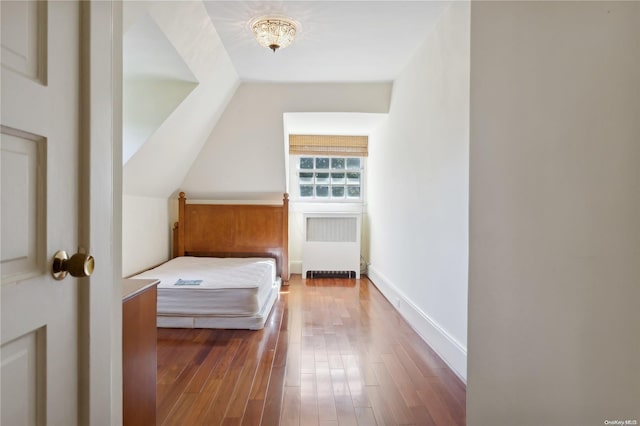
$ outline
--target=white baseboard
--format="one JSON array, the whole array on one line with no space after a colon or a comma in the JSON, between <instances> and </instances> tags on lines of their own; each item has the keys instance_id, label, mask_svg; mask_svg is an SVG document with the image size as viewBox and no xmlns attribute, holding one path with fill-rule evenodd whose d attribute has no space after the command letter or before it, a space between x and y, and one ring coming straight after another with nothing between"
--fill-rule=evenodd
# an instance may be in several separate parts
<instances>
[{"instance_id":1,"label":"white baseboard","mask_svg":"<svg viewBox=\"0 0 640 426\"><path fill-rule=\"evenodd\" d=\"M467 349L462 345L404 295L396 286L373 266L368 265L368 277L407 322L418 334L444 361L466 385L467 365Z\"/></svg>"}]
</instances>

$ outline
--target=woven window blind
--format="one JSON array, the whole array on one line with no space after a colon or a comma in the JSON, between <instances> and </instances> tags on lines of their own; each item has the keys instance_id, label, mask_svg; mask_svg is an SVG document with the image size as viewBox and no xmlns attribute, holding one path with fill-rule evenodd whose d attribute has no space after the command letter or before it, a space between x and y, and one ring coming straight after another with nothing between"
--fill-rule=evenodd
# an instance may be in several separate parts
<instances>
[{"instance_id":1,"label":"woven window blind","mask_svg":"<svg viewBox=\"0 0 640 426\"><path fill-rule=\"evenodd\" d=\"M333 156L353 156L364 157L368 156L368 136L351 136L329 135L289 135L289 154L296 155L307 155L318 156L322 155Z\"/></svg>"}]
</instances>

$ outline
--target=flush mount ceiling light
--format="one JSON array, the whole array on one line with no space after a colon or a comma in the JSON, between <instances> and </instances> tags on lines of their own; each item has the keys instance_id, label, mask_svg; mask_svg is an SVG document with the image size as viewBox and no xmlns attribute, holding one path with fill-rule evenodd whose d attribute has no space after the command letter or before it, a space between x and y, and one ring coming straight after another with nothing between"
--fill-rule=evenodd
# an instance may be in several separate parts
<instances>
[{"instance_id":1,"label":"flush mount ceiling light","mask_svg":"<svg viewBox=\"0 0 640 426\"><path fill-rule=\"evenodd\" d=\"M293 42L299 27L299 24L289 18L270 16L257 18L250 22L250 26L259 44L270 49L274 52L278 49L287 47Z\"/></svg>"}]
</instances>

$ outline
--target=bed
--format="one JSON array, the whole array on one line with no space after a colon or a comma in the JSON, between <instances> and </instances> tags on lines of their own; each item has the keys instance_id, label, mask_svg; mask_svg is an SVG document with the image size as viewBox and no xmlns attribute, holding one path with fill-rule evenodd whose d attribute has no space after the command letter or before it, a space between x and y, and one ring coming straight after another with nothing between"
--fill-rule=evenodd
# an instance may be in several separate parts
<instances>
[{"instance_id":1,"label":"bed","mask_svg":"<svg viewBox=\"0 0 640 426\"><path fill-rule=\"evenodd\" d=\"M173 227L173 259L157 267L137 275L133 278L159 278L157 309L157 327L195 328L259 329L263 327L279 294L281 285L288 283L288 195L284 194L282 203L277 205L253 204L209 204L201 202L188 203L185 195L182 191L179 196L179 219Z\"/></svg>"}]
</instances>

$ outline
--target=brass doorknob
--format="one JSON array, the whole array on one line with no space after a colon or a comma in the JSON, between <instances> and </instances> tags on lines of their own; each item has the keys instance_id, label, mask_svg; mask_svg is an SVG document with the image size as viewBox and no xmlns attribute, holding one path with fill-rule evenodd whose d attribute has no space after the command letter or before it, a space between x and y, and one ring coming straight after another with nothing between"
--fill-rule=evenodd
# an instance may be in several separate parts
<instances>
[{"instance_id":1,"label":"brass doorknob","mask_svg":"<svg viewBox=\"0 0 640 426\"><path fill-rule=\"evenodd\" d=\"M74 277L88 277L93 273L95 265L94 258L90 255L83 252L85 251L79 248L79 252L73 255L69 258L68 254L62 250L57 251L53 257L52 274L56 280L62 280L69 274Z\"/></svg>"}]
</instances>

